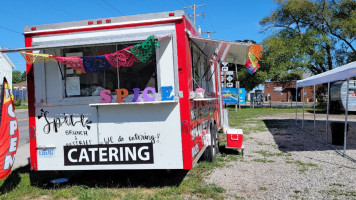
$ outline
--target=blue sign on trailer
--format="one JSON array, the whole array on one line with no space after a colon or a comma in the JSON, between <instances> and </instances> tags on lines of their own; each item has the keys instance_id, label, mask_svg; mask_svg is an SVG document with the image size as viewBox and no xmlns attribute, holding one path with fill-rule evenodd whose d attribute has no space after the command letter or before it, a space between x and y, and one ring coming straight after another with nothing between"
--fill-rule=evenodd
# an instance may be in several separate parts
<instances>
[{"instance_id":1,"label":"blue sign on trailer","mask_svg":"<svg viewBox=\"0 0 356 200\"><path fill-rule=\"evenodd\" d=\"M223 88L222 93L223 91L223 103L226 104L239 104L238 99L238 88ZM245 103L245 88L240 88L240 103Z\"/></svg>"}]
</instances>

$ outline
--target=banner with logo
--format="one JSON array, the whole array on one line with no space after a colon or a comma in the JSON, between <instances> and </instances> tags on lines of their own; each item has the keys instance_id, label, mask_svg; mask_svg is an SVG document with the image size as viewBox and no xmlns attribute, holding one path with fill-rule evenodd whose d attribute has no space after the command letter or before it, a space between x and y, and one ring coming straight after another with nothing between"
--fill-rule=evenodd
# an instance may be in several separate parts
<instances>
[{"instance_id":1,"label":"banner with logo","mask_svg":"<svg viewBox=\"0 0 356 200\"><path fill-rule=\"evenodd\" d=\"M223 103L226 104L239 104L238 97L238 88L222 88L223 96ZM240 88L239 93L240 91L240 103L245 103L245 88Z\"/></svg>"}]
</instances>

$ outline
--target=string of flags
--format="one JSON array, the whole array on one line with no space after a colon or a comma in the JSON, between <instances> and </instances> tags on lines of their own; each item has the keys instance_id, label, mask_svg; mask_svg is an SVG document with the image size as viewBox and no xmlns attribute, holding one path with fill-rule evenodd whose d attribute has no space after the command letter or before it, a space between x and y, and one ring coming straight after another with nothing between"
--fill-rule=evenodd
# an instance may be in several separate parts
<instances>
[{"instance_id":1,"label":"string of flags","mask_svg":"<svg viewBox=\"0 0 356 200\"><path fill-rule=\"evenodd\" d=\"M158 40L152 35L142 42L142 43L127 47L123 49L113 53L105 54L106 55L80 57L76 56L65 57L59 56L55 56L48 54L38 53L20 52L26 61L26 63L31 65L35 63L58 62L71 68L75 70L78 74L82 73L86 73L86 71L102 71L109 68L114 67L131 67L135 62L139 62L146 63L154 53L156 49L160 47Z\"/></svg>"},{"instance_id":2,"label":"string of flags","mask_svg":"<svg viewBox=\"0 0 356 200\"><path fill-rule=\"evenodd\" d=\"M251 75L255 73L260 67L259 63L258 62L262 56L261 50L262 52L263 48L262 46L257 44L253 44L250 48L248 54L248 58L246 62L245 66L247 70Z\"/></svg>"}]
</instances>

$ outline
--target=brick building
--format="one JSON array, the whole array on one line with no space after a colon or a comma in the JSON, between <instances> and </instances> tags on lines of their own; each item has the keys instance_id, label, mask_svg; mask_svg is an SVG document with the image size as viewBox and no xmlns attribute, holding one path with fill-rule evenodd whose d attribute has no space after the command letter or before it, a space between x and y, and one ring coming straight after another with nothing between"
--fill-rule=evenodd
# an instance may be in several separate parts
<instances>
[{"instance_id":1,"label":"brick building","mask_svg":"<svg viewBox=\"0 0 356 200\"><path fill-rule=\"evenodd\" d=\"M295 101L296 99L296 90L295 85L296 87L296 82L281 83L279 82L266 82L264 88L264 97L266 101L268 100L268 96L270 96L270 100L272 101L279 102L290 102L291 100ZM306 102L312 102L313 100L313 86L308 86L306 87L305 88L305 92L306 94L304 100ZM299 87L298 90L297 98L299 103L303 99L302 88L303 87ZM322 89L323 85L316 85L316 91Z\"/></svg>"}]
</instances>

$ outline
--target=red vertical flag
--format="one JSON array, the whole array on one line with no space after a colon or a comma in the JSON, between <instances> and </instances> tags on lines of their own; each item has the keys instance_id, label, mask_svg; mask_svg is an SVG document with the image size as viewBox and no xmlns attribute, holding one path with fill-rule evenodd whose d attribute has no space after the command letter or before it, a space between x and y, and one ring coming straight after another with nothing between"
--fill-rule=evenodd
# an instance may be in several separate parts
<instances>
[{"instance_id":1,"label":"red vertical flag","mask_svg":"<svg viewBox=\"0 0 356 200\"><path fill-rule=\"evenodd\" d=\"M16 151L17 151L18 141L19 136L18 123L15 114L13 95L12 94L8 83L4 77L3 84L1 88L0 97L0 152L0 179L4 179L11 173L11 169L14 163Z\"/></svg>"}]
</instances>

